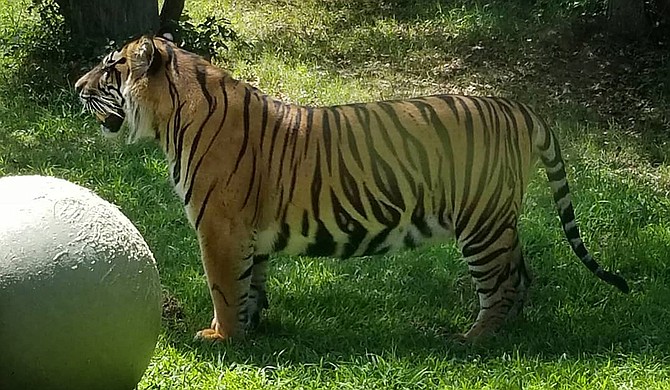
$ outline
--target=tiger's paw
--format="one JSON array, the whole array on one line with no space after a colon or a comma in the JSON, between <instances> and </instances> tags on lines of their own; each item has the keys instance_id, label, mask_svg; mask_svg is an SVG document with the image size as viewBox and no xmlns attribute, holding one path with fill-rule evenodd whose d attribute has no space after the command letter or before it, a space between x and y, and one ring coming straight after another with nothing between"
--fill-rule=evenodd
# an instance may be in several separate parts
<instances>
[{"instance_id":1,"label":"tiger's paw","mask_svg":"<svg viewBox=\"0 0 670 390\"><path fill-rule=\"evenodd\" d=\"M211 328L207 328L202 330L198 331L194 337L194 341L215 342L224 341L228 339L228 337L222 334L215 329Z\"/></svg>"},{"instance_id":2,"label":"tiger's paw","mask_svg":"<svg viewBox=\"0 0 670 390\"><path fill-rule=\"evenodd\" d=\"M452 342L456 344L462 345L466 345L470 343L471 341L466 335L465 333L452 333L447 336L447 339Z\"/></svg>"}]
</instances>

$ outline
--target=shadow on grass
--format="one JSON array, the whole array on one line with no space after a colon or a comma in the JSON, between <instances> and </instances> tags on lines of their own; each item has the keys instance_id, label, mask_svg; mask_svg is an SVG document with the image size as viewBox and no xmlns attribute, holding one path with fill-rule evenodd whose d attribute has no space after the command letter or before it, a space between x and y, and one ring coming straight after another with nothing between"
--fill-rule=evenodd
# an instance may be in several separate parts
<instances>
[{"instance_id":1,"label":"shadow on grass","mask_svg":"<svg viewBox=\"0 0 670 390\"><path fill-rule=\"evenodd\" d=\"M341 16L333 19L321 30L285 28L271 31L255 44L255 53L288 53L285 60L290 63L297 58L346 77L364 76L390 85L391 95L383 98L414 95L417 89L425 93L459 93L508 96L533 105L551 121L558 118L607 125L616 124L622 134L639 142L641 154L648 155L651 165L668 160L667 152L657 147L670 141L667 130L670 126L670 75L667 71L669 35L649 36L632 43L608 36L604 31L606 21L593 10L573 11L570 15L556 16L542 9L550 6L542 2L540 8L522 7L514 2L490 2L487 6L470 1L451 9L439 7L437 2L417 1L406 7L406 1L371 1L361 0L347 5L337 1L323 3L321 12L339 12Z\"/></svg>"},{"instance_id":2,"label":"shadow on grass","mask_svg":"<svg viewBox=\"0 0 670 390\"><path fill-rule=\"evenodd\" d=\"M216 361L218 356L224 355L231 361L264 366L268 365L321 364L325 362L352 361L369 354L407 359L427 360L437 357L441 359L498 358L505 353L517 353L523 357L550 361L571 358L600 360L608 357L646 355L651 354L660 360L670 357L666 341L670 336L664 324L669 320L666 308L670 303L670 288L657 284L645 291L636 291L630 296L623 296L604 287L587 288L591 295L585 303L577 291L560 291L536 285L525 316L510 323L498 335L478 345L463 345L453 340L450 335L464 329L475 316L462 307L475 308L475 303L470 289L454 289L424 277L420 286L387 286L382 289L372 280L362 282L370 291L352 291L351 286L311 288L309 294L285 296L272 300L273 308L258 330L245 340L211 345L190 341L195 329L185 326L167 331L167 341L178 350L194 351L205 361ZM382 293L386 299L371 301L370 292ZM378 273L380 268L361 266L373 274ZM200 325L208 324L209 317L200 316ZM415 264L416 271L425 271L424 264ZM366 313L360 314L363 310L355 305L364 305ZM571 310L558 310L567 305ZM209 301L204 306L209 313Z\"/></svg>"},{"instance_id":3,"label":"shadow on grass","mask_svg":"<svg viewBox=\"0 0 670 390\"><path fill-rule=\"evenodd\" d=\"M167 341L177 349L186 352L194 351L205 361L216 361L218 356L225 355L229 361L264 366L271 365L286 366L296 364L318 365L324 362L352 361L369 354L384 356L391 355L399 359L427 360L437 357L441 359L466 359L476 356L498 358L505 353L517 352L522 357L551 361L565 358L604 359L608 357L646 355L650 354L659 359L670 358L670 353L665 342L669 336L663 325L669 320L665 307L669 304L670 289L656 286L652 291L638 292L630 298L624 298L608 292L596 294L601 301L594 303L594 309L581 304L568 314L557 314L550 304L562 304L561 299L551 299L548 292L537 292L526 316L507 325L499 335L478 345L463 345L451 339L449 335L461 329L462 324L455 325L441 316L429 315L412 315L415 308L396 303L393 310L383 312L379 307L357 322L347 310L360 314L360 309L346 307L348 302L366 303L365 293L336 289L328 291L312 291L311 296L295 296L290 299L290 306L302 308L292 313L293 322L277 318L273 314L246 340L211 345L189 341L194 333L167 333ZM384 293L401 302L406 295L422 297L432 294L444 297L442 304L432 308L442 311L464 312L461 305L475 302L471 301L462 302L455 291L445 293L444 286L426 286L426 290L419 291L388 289ZM324 303L335 299L344 302L344 306L327 307ZM581 300L572 293L565 296L566 300ZM286 310L285 303L271 310ZM206 324L210 318L203 318L202 325Z\"/></svg>"},{"instance_id":4,"label":"shadow on grass","mask_svg":"<svg viewBox=\"0 0 670 390\"><path fill-rule=\"evenodd\" d=\"M462 345L450 336L466 330L476 316L477 304L466 268L454 247L446 246L388 256L340 261L327 259L283 258L273 259L269 289L271 307L258 330L249 334L246 339L211 345L192 341L193 333L210 322L211 306L203 280L199 298L191 301L190 316L177 326L166 324L165 341L178 350L197 353L203 361L215 361L225 354L227 361L263 366L319 365L356 361L369 355L392 356L397 360L426 361L437 358L446 360L497 359L506 354L539 361L554 362L564 359L582 359L605 364L610 359L653 357L664 361L670 358L670 330L666 325L670 320L670 289L667 285L670 267L664 260L670 256L670 241L663 231L667 217L660 215L652 192L639 193L634 183L624 183L610 176L601 187L620 194L617 202L606 203L600 211L610 217L598 217L608 228L589 227L591 235L609 235L604 252L594 252L606 268L614 266L629 282L633 291L627 296L600 281L587 271L572 254L556 220L548 195L537 210L528 210L533 216L522 229L526 257L533 276L529 300L523 316L506 325L497 336L476 345ZM602 181L601 177L593 176L579 182Z\"/></svg>"}]
</instances>

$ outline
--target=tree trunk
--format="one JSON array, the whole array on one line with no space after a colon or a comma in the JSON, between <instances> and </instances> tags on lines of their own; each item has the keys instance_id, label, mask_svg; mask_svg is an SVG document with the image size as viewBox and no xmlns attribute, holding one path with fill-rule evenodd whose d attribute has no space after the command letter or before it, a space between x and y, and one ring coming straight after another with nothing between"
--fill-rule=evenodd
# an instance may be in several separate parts
<instances>
[{"instance_id":1,"label":"tree trunk","mask_svg":"<svg viewBox=\"0 0 670 390\"><path fill-rule=\"evenodd\" d=\"M158 30L159 22L158 5L156 0L57 0L66 22L71 29L74 36L84 39L109 39L124 40L132 36L145 33L154 33Z\"/></svg>"},{"instance_id":2,"label":"tree trunk","mask_svg":"<svg viewBox=\"0 0 670 390\"><path fill-rule=\"evenodd\" d=\"M650 28L645 13L645 7L644 0L608 0L608 15L609 31L613 34L634 37L640 37L648 33Z\"/></svg>"},{"instance_id":3,"label":"tree trunk","mask_svg":"<svg viewBox=\"0 0 670 390\"><path fill-rule=\"evenodd\" d=\"M184 6L185 0L165 0L160 13L160 17L161 27L169 24L178 22L183 10Z\"/></svg>"},{"instance_id":4,"label":"tree trunk","mask_svg":"<svg viewBox=\"0 0 670 390\"><path fill-rule=\"evenodd\" d=\"M185 0L165 0L160 13L160 28L158 32L159 36L165 33L170 33L175 41L180 41L178 23L184 7Z\"/></svg>"}]
</instances>

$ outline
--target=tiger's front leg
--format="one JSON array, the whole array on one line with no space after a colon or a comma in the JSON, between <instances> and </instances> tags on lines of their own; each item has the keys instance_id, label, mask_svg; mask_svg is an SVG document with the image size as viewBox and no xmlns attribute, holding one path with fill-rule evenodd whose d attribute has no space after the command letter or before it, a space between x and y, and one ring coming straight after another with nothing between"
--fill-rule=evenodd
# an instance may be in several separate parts
<instances>
[{"instance_id":1,"label":"tiger's front leg","mask_svg":"<svg viewBox=\"0 0 670 390\"><path fill-rule=\"evenodd\" d=\"M252 255L253 249L245 231L234 226L234 222L229 223L217 221L218 223L208 225L204 223L198 228L198 233L202 258L214 311L214 317L210 327L202 330L197 333L196 337L205 340L223 340L239 335L249 323L249 307L251 280L253 266Z\"/></svg>"}]
</instances>

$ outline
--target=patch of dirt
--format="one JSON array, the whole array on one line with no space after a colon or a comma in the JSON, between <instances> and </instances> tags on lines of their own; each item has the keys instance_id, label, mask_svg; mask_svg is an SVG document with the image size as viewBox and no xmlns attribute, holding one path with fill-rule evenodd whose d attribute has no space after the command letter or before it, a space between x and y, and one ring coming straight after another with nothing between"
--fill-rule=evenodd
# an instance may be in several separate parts
<instances>
[{"instance_id":1,"label":"patch of dirt","mask_svg":"<svg viewBox=\"0 0 670 390\"><path fill-rule=\"evenodd\" d=\"M162 302L162 323L169 329L179 329L185 326L185 320L186 316L183 307L177 298L172 293L165 289L163 289L162 294L163 295Z\"/></svg>"}]
</instances>

